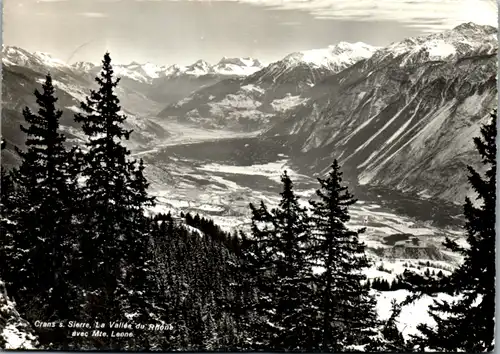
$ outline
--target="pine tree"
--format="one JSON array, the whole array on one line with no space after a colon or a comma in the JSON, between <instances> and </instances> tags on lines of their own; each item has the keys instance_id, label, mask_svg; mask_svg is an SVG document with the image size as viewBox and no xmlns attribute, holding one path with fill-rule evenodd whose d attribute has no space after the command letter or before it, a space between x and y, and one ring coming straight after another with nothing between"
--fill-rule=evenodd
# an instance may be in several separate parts
<instances>
[{"instance_id":1,"label":"pine tree","mask_svg":"<svg viewBox=\"0 0 500 354\"><path fill-rule=\"evenodd\" d=\"M150 239L148 221L144 213L145 207L153 204L154 200L146 195L147 182L143 175L144 165L128 159L130 152L122 143L123 139L128 140L131 132L122 127L127 117L122 114L118 98L114 92L120 80L114 78L110 55L106 53L102 62L102 71L96 79L98 86L80 106L84 113L75 115L75 121L82 123L82 129L87 136L86 151L82 156L82 175L85 180L84 193L82 202L84 206L84 230L81 244L82 280L87 296L87 307L84 312L87 318L108 323L115 320L123 321L125 316L135 316L139 322L143 323L150 318L147 286L152 281L150 255L148 251ZM110 338L103 348L120 349L120 343ZM144 350L144 338L136 338L135 348Z\"/></svg>"},{"instance_id":2,"label":"pine tree","mask_svg":"<svg viewBox=\"0 0 500 354\"><path fill-rule=\"evenodd\" d=\"M312 339L310 329L311 316L310 302L312 270L306 259L305 248L308 236L308 220L305 208L300 206L297 197L293 191L293 184L286 171L282 176L283 189L279 206L270 212L262 201L259 209L250 204L252 212L252 240L243 240L240 253L243 257L244 274L241 278L246 281L246 290L250 296L247 304L254 301L252 310L246 317L253 319L253 323L249 324L249 329L254 341L263 348L275 350L304 350L312 348ZM258 300L253 300L252 289L256 289Z\"/></svg>"},{"instance_id":3,"label":"pine tree","mask_svg":"<svg viewBox=\"0 0 500 354\"><path fill-rule=\"evenodd\" d=\"M1 194L0 203L0 259L0 279L6 279L6 275L9 271L9 259L12 255L12 251L13 242L11 229L9 233L9 227L11 227L11 217L12 209L14 205L12 200L14 192L14 186L11 174L2 165L0 173L1 173L0 190ZM1 150L5 149L6 145L5 141L2 137L1 142Z\"/></svg>"},{"instance_id":4,"label":"pine tree","mask_svg":"<svg viewBox=\"0 0 500 354\"><path fill-rule=\"evenodd\" d=\"M11 200L14 192L14 187L11 174L5 169L3 165L0 168L1 179L0 184L1 197L0 202L1 212L2 218L8 217L10 211L12 206ZM2 137L1 142L1 150L4 150L6 147L6 142Z\"/></svg>"},{"instance_id":5,"label":"pine tree","mask_svg":"<svg viewBox=\"0 0 500 354\"><path fill-rule=\"evenodd\" d=\"M432 350L441 351L459 351L474 352L493 351L494 347L495 279L495 214L496 192L496 109L491 115L491 121L480 129L482 137L473 138L475 145L482 159L483 164L488 168L484 176L468 165L469 182L477 194L477 199L483 203L475 207L470 199L466 198L464 206L464 214L467 220L465 226L469 248L461 248L454 242L448 239L445 244L451 250L460 252L464 257L464 262L448 279L453 295L460 296L455 301L436 301L430 307L429 313L436 323L437 327L433 328L423 324L419 328L424 337L423 346Z\"/></svg>"},{"instance_id":6,"label":"pine tree","mask_svg":"<svg viewBox=\"0 0 500 354\"><path fill-rule=\"evenodd\" d=\"M309 222L305 207L299 206L299 199L293 191L293 183L285 170L281 178L283 189L279 206L272 211L274 228L272 236L274 240L274 255L273 264L276 270L274 295L276 306L272 320L275 324L277 330L271 342L271 348L278 350L312 350L313 340L311 331L312 315L312 310L309 306L310 302L312 274L312 268L306 257L305 249L309 240Z\"/></svg>"},{"instance_id":7,"label":"pine tree","mask_svg":"<svg viewBox=\"0 0 500 354\"><path fill-rule=\"evenodd\" d=\"M42 92L35 91L36 101L40 108L35 115L28 107L22 111L28 127L21 126L21 131L27 135L26 145L27 151L17 150L22 159L21 167L13 172L13 179L16 187L12 203L14 203L10 217L15 226L8 231L12 233L12 254L8 256L11 271L5 277L15 296L20 310L28 320L34 321L43 318L47 321L67 320L74 315L78 296L77 290L72 282L75 268L73 262L76 231L74 223L75 212L74 201L78 199L78 188L75 174L71 165L73 151L67 151L64 146L65 136L59 132L59 121L63 112L55 108L57 100L51 76L47 75ZM63 330L40 333L40 341L43 346L52 343L53 347L68 342Z\"/></svg>"},{"instance_id":8,"label":"pine tree","mask_svg":"<svg viewBox=\"0 0 500 354\"><path fill-rule=\"evenodd\" d=\"M342 185L342 174L336 159L332 165L328 178L324 179L318 178L321 188L316 191L318 201L311 200L313 228L312 235L314 242L309 249L310 256L316 265L324 268L323 272L317 275L315 282L319 297L317 305L317 310L320 323L318 338L319 348L323 351L343 351L351 345L358 345L366 343L371 334L370 330L377 326L375 310L375 300L369 293L368 289L362 285L366 278L361 270L369 265L364 250L364 244L359 241L359 236L364 230L351 231L345 225L350 219L348 208L356 202L352 195L348 192L348 188Z\"/></svg>"},{"instance_id":9,"label":"pine tree","mask_svg":"<svg viewBox=\"0 0 500 354\"><path fill-rule=\"evenodd\" d=\"M249 205L252 213L251 224L251 236L247 237L244 233L240 231L241 241L239 256L235 263L235 303L233 307L233 314L238 327L240 342L236 344L239 350L262 350L269 349L270 342L268 328L266 324L272 314L271 312L275 306L272 296L274 289L274 275L275 271L271 258L274 241L271 236L272 226L272 216L266 205L262 201L257 209L253 204Z\"/></svg>"}]
</instances>

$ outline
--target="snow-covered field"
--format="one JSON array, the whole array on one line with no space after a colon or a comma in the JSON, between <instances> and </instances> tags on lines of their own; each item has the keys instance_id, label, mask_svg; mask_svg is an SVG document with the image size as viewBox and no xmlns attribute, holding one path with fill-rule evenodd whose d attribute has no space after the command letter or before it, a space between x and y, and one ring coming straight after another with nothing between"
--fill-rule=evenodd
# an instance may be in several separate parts
<instances>
[{"instance_id":1,"label":"snow-covered field","mask_svg":"<svg viewBox=\"0 0 500 354\"><path fill-rule=\"evenodd\" d=\"M162 148L175 145L208 141L215 141L225 139L243 137L254 137L261 133L261 131L238 133L225 130L200 128L198 125L182 124L170 119L154 118L150 119L159 125L170 134L167 140L155 142L151 149L136 151L131 156L137 156L151 154L162 150Z\"/></svg>"},{"instance_id":2,"label":"snow-covered field","mask_svg":"<svg viewBox=\"0 0 500 354\"><path fill-rule=\"evenodd\" d=\"M271 102L271 105L275 111L284 112L290 110L303 103L307 101L307 99L305 99L299 96L290 96L289 94L285 97L280 99L276 99Z\"/></svg>"},{"instance_id":3,"label":"snow-covered field","mask_svg":"<svg viewBox=\"0 0 500 354\"><path fill-rule=\"evenodd\" d=\"M297 174L287 166L288 160L284 159L271 163L257 165L245 166L235 166L216 164L214 163L205 165L200 168L201 170L213 172L220 172L228 174L235 174L254 175L265 176L271 180L279 183L280 181L281 174L286 170L288 174L292 179L296 179L297 177L308 178L307 176Z\"/></svg>"},{"instance_id":4,"label":"snow-covered field","mask_svg":"<svg viewBox=\"0 0 500 354\"><path fill-rule=\"evenodd\" d=\"M172 156L166 161L157 161L152 165L148 165L146 172L151 182L151 193L158 197L157 211L171 209L174 214L185 208L212 218L216 216L222 227L230 231L249 223L249 202L256 204L262 200L273 208L279 203L280 176L285 169L296 185L296 192L301 198L302 203L307 204L307 200L312 197L317 186L314 179L294 171L289 164L289 160L281 156L276 156L276 162L246 166L239 166L199 161ZM389 239L393 235L407 235L396 243L410 246L411 237L418 239L418 248L440 248L445 236L461 241L462 232L458 230L439 228L409 217L397 214L378 204L360 201L350 208L351 220L348 225L353 228L367 228L362 238L368 247L374 249L391 248L396 244Z\"/></svg>"},{"instance_id":5,"label":"snow-covered field","mask_svg":"<svg viewBox=\"0 0 500 354\"><path fill-rule=\"evenodd\" d=\"M435 299L442 301L449 301L453 299L452 297L446 294L440 293L433 297L425 295L406 306L403 307L401 313L396 319L396 326L406 340L410 339L410 335L419 334L417 328L418 324L425 323L431 326L435 325L435 323L426 311ZM377 300L377 303L376 307L379 318L386 321L391 315L391 301L394 299L399 303L403 302L410 293L408 290L398 290L396 291L375 291Z\"/></svg>"}]
</instances>

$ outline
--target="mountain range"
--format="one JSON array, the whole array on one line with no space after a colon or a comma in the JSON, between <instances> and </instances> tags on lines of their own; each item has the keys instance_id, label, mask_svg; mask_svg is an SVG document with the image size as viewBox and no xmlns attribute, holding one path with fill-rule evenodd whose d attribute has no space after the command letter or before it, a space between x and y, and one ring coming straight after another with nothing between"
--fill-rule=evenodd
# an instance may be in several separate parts
<instances>
[{"instance_id":1,"label":"mountain range","mask_svg":"<svg viewBox=\"0 0 500 354\"><path fill-rule=\"evenodd\" d=\"M302 170L321 173L335 155L352 177L361 184L379 185L417 193L425 197L435 197L461 202L469 192L465 170L468 164L476 165L479 160L471 139L479 134L479 126L488 120L491 109L496 106L497 92L496 84L498 43L496 28L467 23L445 32L424 37L411 38L379 50L370 58L355 64L338 74L327 78L301 95L306 101L265 133L269 135L293 134L304 155L301 159Z\"/></svg>"},{"instance_id":2,"label":"mountain range","mask_svg":"<svg viewBox=\"0 0 500 354\"><path fill-rule=\"evenodd\" d=\"M310 175L321 175L334 157L339 158L349 178L361 185L374 185L417 194L424 198L435 197L460 203L469 192L464 167L478 160L471 141L496 104L497 43L496 28L466 23L445 32L407 39L382 47L373 47L363 43L339 43L326 48L292 53L268 66L252 58L224 58L214 66L200 60L189 66L160 66L149 63L113 66L121 81L119 95L125 113L130 117L128 125L136 131L130 146L136 150L151 147L169 137L168 122L195 125L202 128L242 132L260 132L263 137L286 136L292 139L295 152L292 161L299 170ZM49 70L53 76L61 106L64 112L62 124L71 141L81 141L81 134L71 115L78 110L79 103L94 85L93 80L100 68L91 63L79 62L69 65L44 53L32 53L16 47L2 47L3 87L2 133L10 147L23 144L18 127L22 121L21 110L24 106L35 107L32 93ZM15 154L10 148L4 163L15 163Z\"/></svg>"},{"instance_id":3,"label":"mountain range","mask_svg":"<svg viewBox=\"0 0 500 354\"><path fill-rule=\"evenodd\" d=\"M358 61L370 57L377 48L361 43L351 44L343 42L325 49L304 51L290 54L281 60L270 64L261 70L251 75L245 77L225 79L212 86L207 86L194 92L179 102L169 105L159 113L159 117L175 117L185 121L201 123L208 127L228 128L238 130L259 130L271 124L285 112L299 104L303 101L300 94L325 78L341 71Z\"/></svg>"}]
</instances>

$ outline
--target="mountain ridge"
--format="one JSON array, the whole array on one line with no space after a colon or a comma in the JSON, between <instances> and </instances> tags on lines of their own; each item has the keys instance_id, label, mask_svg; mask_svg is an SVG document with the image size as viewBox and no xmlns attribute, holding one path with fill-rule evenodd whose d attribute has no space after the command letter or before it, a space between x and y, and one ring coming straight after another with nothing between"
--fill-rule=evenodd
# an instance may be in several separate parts
<instances>
[{"instance_id":1,"label":"mountain ridge","mask_svg":"<svg viewBox=\"0 0 500 354\"><path fill-rule=\"evenodd\" d=\"M272 117L279 116L284 112L301 103L300 96L302 92L323 79L346 68L356 62L370 57L378 48L370 46L360 42L352 44L345 42L341 42L336 45L321 49L292 53L249 76L224 80L209 86L204 87L176 103L168 105L164 110L159 113L159 117L174 117L183 121L198 123L206 127L219 127L232 129L257 130L269 125Z\"/></svg>"},{"instance_id":2,"label":"mountain ridge","mask_svg":"<svg viewBox=\"0 0 500 354\"><path fill-rule=\"evenodd\" d=\"M340 160L352 179L361 184L392 186L403 191L418 193L423 196L443 198L452 201L461 202L466 195L472 196L465 177L466 165L470 164L476 167L478 160L471 139L479 134L480 125L488 120L490 110L494 107L496 97L497 43L493 27L465 24L445 33L422 37L392 44L387 48L377 51L372 57L328 78L309 91L309 100L267 131L265 135L288 134L295 136L303 154L299 163L303 170L311 170L320 175L334 156ZM453 44L456 49L454 54L438 60L429 57L428 45L437 39L445 39L448 44ZM394 52L388 53L393 48L399 49Z\"/></svg>"}]
</instances>

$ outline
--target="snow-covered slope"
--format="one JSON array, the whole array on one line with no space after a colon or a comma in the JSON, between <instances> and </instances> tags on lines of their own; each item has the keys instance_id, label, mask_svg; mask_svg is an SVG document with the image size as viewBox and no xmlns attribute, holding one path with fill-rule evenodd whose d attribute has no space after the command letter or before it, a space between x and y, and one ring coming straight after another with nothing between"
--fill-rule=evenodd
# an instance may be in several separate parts
<instances>
[{"instance_id":1,"label":"snow-covered slope","mask_svg":"<svg viewBox=\"0 0 500 354\"><path fill-rule=\"evenodd\" d=\"M358 63L316 85L309 93L309 101L291 112L284 121L274 126L267 135L295 134L305 155L301 163L303 168L321 172L335 157L339 158L349 175L363 184L395 187L403 191L412 191L428 197L434 196L460 202L469 191L466 176L466 165L479 161L471 139L479 134L479 126L487 121L490 110L496 105L497 41L495 27L464 24L444 33L408 39L379 50L369 59Z\"/></svg>"},{"instance_id":2,"label":"snow-covered slope","mask_svg":"<svg viewBox=\"0 0 500 354\"><path fill-rule=\"evenodd\" d=\"M306 63L313 67L322 67L327 68L335 72L338 72L362 59L366 59L372 56L377 47L373 47L361 42L352 43L344 42L340 42L336 45L332 45L327 48L307 50L293 53L284 58L281 62L278 62L278 66L284 64L289 67L294 67Z\"/></svg>"},{"instance_id":3,"label":"snow-covered slope","mask_svg":"<svg viewBox=\"0 0 500 354\"><path fill-rule=\"evenodd\" d=\"M254 130L262 129L269 125L272 118L300 104L304 101L301 95L308 89L323 79L340 71L361 60L368 58L378 49L362 43L351 43L341 42L339 44L322 49L293 53L280 60L269 65L251 75L244 78L235 78L221 81L211 86L204 87L178 102L165 108L158 116L165 117L173 117L211 127L227 127L231 129Z\"/></svg>"},{"instance_id":4,"label":"snow-covered slope","mask_svg":"<svg viewBox=\"0 0 500 354\"><path fill-rule=\"evenodd\" d=\"M387 47L382 49L375 53L372 59L375 63L384 61L389 57L394 58L404 56L400 63L401 66L414 64L431 61L455 60L470 55L484 55L496 53L498 47L497 43L497 31L488 26L480 26L471 22L462 24L450 30L426 36L409 38L403 41L393 43Z\"/></svg>"},{"instance_id":5,"label":"snow-covered slope","mask_svg":"<svg viewBox=\"0 0 500 354\"><path fill-rule=\"evenodd\" d=\"M21 48L14 46L8 46L2 45L2 63L5 65L16 65L25 67L36 70L42 69L67 71L71 70L71 67L59 59L52 57L50 54L41 52L29 52Z\"/></svg>"},{"instance_id":6,"label":"snow-covered slope","mask_svg":"<svg viewBox=\"0 0 500 354\"><path fill-rule=\"evenodd\" d=\"M114 68L116 75L134 80L143 83L151 83L152 80L157 78L161 76L165 69L166 68L159 67L153 64L149 63L141 64L134 62L130 64L126 65L118 65L114 66Z\"/></svg>"},{"instance_id":7,"label":"snow-covered slope","mask_svg":"<svg viewBox=\"0 0 500 354\"><path fill-rule=\"evenodd\" d=\"M38 343L30 324L19 315L15 308L15 304L9 298L6 291L4 283L0 279L0 349L10 349L25 350L36 349Z\"/></svg>"},{"instance_id":8,"label":"snow-covered slope","mask_svg":"<svg viewBox=\"0 0 500 354\"><path fill-rule=\"evenodd\" d=\"M455 299L449 295L443 293L439 293L433 296L424 295L413 302L403 307L401 313L396 319L396 328L402 333L404 340L410 340L412 335L421 335L417 328L419 324L426 324L430 326L435 326L435 322L430 316L428 312L429 307L436 300L451 302ZM395 300L397 303L401 304L411 293L405 290L398 290L396 291L374 291L377 302L376 309L378 315L381 320L388 320L392 314L391 307L391 301Z\"/></svg>"}]
</instances>

